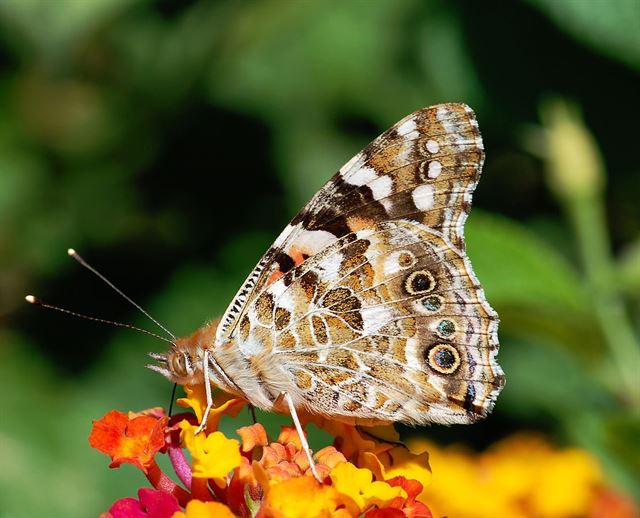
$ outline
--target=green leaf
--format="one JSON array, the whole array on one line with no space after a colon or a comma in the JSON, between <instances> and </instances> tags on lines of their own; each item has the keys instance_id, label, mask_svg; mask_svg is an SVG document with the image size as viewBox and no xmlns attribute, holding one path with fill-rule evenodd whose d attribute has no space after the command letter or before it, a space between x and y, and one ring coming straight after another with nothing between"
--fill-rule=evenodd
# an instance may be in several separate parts
<instances>
[{"instance_id":1,"label":"green leaf","mask_svg":"<svg viewBox=\"0 0 640 518\"><path fill-rule=\"evenodd\" d=\"M549 244L529 231L522 225L504 218L474 210L467 224L466 231L467 248L474 268L485 289L489 301L501 316L501 332L514 336L531 337L570 348L585 357L598 357L603 348L601 334L594 320L589 298L574 267Z\"/></svg>"},{"instance_id":2,"label":"green leaf","mask_svg":"<svg viewBox=\"0 0 640 518\"><path fill-rule=\"evenodd\" d=\"M544 13L563 30L578 40L589 45L604 54L613 59L621 61L635 68L640 67L640 37L638 37L640 13L640 3L636 0L571 0L567 1L549 0L529 0L530 3Z\"/></svg>"}]
</instances>

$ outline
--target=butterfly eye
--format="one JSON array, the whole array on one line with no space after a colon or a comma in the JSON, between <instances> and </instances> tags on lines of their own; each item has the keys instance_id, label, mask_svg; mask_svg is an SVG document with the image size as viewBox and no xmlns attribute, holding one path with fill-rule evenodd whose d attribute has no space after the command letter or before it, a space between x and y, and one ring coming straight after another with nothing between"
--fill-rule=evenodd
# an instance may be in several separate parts
<instances>
[{"instance_id":1,"label":"butterfly eye","mask_svg":"<svg viewBox=\"0 0 640 518\"><path fill-rule=\"evenodd\" d=\"M187 353L180 351L173 354L170 358L169 362L171 368L176 375L181 376L185 376L190 374L191 366L191 362Z\"/></svg>"},{"instance_id":2,"label":"butterfly eye","mask_svg":"<svg viewBox=\"0 0 640 518\"><path fill-rule=\"evenodd\" d=\"M455 372L461 363L460 356L456 348L448 344L437 344L428 351L427 358L430 367L441 374L451 374Z\"/></svg>"}]
</instances>

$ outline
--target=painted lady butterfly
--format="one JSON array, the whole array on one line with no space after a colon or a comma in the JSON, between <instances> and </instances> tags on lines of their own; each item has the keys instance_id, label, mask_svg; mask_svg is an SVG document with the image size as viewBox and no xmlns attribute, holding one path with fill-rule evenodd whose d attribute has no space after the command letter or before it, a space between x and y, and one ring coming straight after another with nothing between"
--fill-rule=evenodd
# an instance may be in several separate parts
<instances>
[{"instance_id":1,"label":"painted lady butterfly","mask_svg":"<svg viewBox=\"0 0 640 518\"><path fill-rule=\"evenodd\" d=\"M484 159L483 146L474 112L464 104L443 104L419 110L397 123L349 161L292 220L250 274L219 322L208 323L189 337L176 340L167 354L151 354L159 363L149 367L180 384L197 384L206 378L222 390L239 396L263 410L290 411L301 435L296 408L350 424L369 425L393 422L412 423L471 423L488 415L505 381L496 359L498 316L487 302L464 249L463 229Z\"/></svg>"}]
</instances>

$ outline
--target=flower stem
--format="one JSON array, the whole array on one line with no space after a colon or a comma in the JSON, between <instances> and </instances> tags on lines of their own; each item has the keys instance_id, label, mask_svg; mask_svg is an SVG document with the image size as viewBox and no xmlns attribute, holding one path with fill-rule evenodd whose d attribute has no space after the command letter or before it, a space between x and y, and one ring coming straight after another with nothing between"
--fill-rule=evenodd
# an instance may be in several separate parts
<instances>
[{"instance_id":1,"label":"flower stem","mask_svg":"<svg viewBox=\"0 0 640 518\"><path fill-rule=\"evenodd\" d=\"M619 385L622 389L621 397L636 411L640 411L640 349L621 297L617 290L614 267L601 198L573 199L569 205L570 213L576 233L588 283L592 296L595 313L610 350L612 361L615 365L620 376Z\"/></svg>"},{"instance_id":2,"label":"flower stem","mask_svg":"<svg viewBox=\"0 0 640 518\"><path fill-rule=\"evenodd\" d=\"M213 500L211 493L208 486L208 479L193 477L191 486L192 492L192 497L199 500L204 502Z\"/></svg>"},{"instance_id":3,"label":"flower stem","mask_svg":"<svg viewBox=\"0 0 640 518\"><path fill-rule=\"evenodd\" d=\"M178 485L163 472L154 460L153 460L149 466L146 474L147 478L154 488L158 489L173 495L183 507L186 506L187 502L191 499L191 495L184 489Z\"/></svg>"},{"instance_id":4,"label":"flower stem","mask_svg":"<svg viewBox=\"0 0 640 518\"><path fill-rule=\"evenodd\" d=\"M624 302L616 281L616 274L607 227L604 206L604 191L606 179L605 165L595 140L584 123L577 109L559 98L544 104L541 108L541 116L548 132L548 183L567 213L575 232L595 315L608 346L611 363L618 373L615 377L609 376L609 381L620 397L634 412L640 412L640 374L637 369L640 364L640 344L625 309Z\"/></svg>"}]
</instances>

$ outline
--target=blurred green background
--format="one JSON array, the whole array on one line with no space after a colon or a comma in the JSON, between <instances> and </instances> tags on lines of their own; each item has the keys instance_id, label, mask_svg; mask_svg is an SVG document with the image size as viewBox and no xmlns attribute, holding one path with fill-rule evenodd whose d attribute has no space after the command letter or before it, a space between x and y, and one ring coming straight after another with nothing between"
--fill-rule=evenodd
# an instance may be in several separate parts
<instances>
[{"instance_id":1,"label":"blurred green background","mask_svg":"<svg viewBox=\"0 0 640 518\"><path fill-rule=\"evenodd\" d=\"M379 133L417 108L445 101L467 102L476 111L487 149L486 164L467 226L468 250L489 299L502 318L500 354L508 382L490 419L475 426L410 430L444 443L460 441L479 449L519 429L543 431L557 443L584 446L600 459L612 484L638 497L640 456L638 330L640 319L640 174L638 148L640 41L640 3L636 0L524 0L496 3L435 0L353 1L4 0L0 2L0 373L4 393L0 410L0 516L93 516L148 482L131 466L107 470L108 459L87 444L91 423L111 409L134 410L168 404L171 385L145 367L147 351L163 351L166 344L137 333L70 318L24 304L23 295L33 292L52 304L153 329L152 324L65 254L72 246L175 333L186 335L213 316L221 314L248 272L288 220L337 169Z\"/></svg>"}]
</instances>

